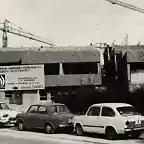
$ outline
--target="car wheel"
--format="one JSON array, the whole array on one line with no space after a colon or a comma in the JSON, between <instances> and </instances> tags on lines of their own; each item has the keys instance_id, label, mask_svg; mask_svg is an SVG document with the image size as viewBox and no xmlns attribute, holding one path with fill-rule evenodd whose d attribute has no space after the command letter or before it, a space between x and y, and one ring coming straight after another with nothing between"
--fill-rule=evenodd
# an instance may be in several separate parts
<instances>
[{"instance_id":1,"label":"car wheel","mask_svg":"<svg viewBox=\"0 0 144 144\"><path fill-rule=\"evenodd\" d=\"M51 124L45 124L45 132L48 134L54 134L55 132L55 131Z\"/></svg>"},{"instance_id":2,"label":"car wheel","mask_svg":"<svg viewBox=\"0 0 144 144\"><path fill-rule=\"evenodd\" d=\"M107 128L106 129L106 135L109 140L115 140L117 138L117 134L114 128L113 127L109 127Z\"/></svg>"},{"instance_id":3,"label":"car wheel","mask_svg":"<svg viewBox=\"0 0 144 144\"><path fill-rule=\"evenodd\" d=\"M22 121L18 121L17 125L19 130L22 131L26 130L25 129L25 127Z\"/></svg>"},{"instance_id":4,"label":"car wheel","mask_svg":"<svg viewBox=\"0 0 144 144\"><path fill-rule=\"evenodd\" d=\"M75 127L76 134L79 136L82 136L83 134L83 129L81 125L79 124L78 123Z\"/></svg>"}]
</instances>

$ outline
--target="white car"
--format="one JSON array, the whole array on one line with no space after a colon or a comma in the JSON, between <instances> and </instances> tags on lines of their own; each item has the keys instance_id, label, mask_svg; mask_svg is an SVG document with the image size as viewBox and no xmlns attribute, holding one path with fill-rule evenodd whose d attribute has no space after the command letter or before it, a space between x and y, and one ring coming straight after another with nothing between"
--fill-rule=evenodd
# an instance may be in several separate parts
<instances>
[{"instance_id":1,"label":"white car","mask_svg":"<svg viewBox=\"0 0 144 144\"><path fill-rule=\"evenodd\" d=\"M7 104L3 102L0 102L0 125L13 124L15 125L16 123L16 116L19 112L16 111L9 108Z\"/></svg>"},{"instance_id":2,"label":"white car","mask_svg":"<svg viewBox=\"0 0 144 144\"><path fill-rule=\"evenodd\" d=\"M113 139L117 138L118 135L121 134L131 135L136 138L140 136L141 132L144 131L144 116L140 115L133 106L123 103L102 103L98 104L95 104L89 107L85 115L74 116L73 120L75 132L78 134L76 135L83 135L83 132L97 133L102 134L106 134L108 139Z\"/></svg>"}]
</instances>

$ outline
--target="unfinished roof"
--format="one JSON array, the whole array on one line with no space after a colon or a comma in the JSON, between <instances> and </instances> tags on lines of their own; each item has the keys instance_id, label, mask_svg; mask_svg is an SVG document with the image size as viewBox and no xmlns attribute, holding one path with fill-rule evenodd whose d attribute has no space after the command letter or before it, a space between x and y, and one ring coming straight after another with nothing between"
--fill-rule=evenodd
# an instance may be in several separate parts
<instances>
[{"instance_id":1,"label":"unfinished roof","mask_svg":"<svg viewBox=\"0 0 144 144\"><path fill-rule=\"evenodd\" d=\"M127 53L127 62L129 63L140 62L144 62L144 45L133 45L129 46L115 46L114 49L115 47L115 52L122 52L123 54L123 55Z\"/></svg>"},{"instance_id":2,"label":"unfinished roof","mask_svg":"<svg viewBox=\"0 0 144 144\"><path fill-rule=\"evenodd\" d=\"M100 53L98 49L96 47L92 46L81 46L77 47L52 47L32 48L1 48L0 51L0 63L17 62L21 60L22 62L22 64L26 64L47 63L55 63L66 62L64 63L71 62L95 62L100 61Z\"/></svg>"}]
</instances>

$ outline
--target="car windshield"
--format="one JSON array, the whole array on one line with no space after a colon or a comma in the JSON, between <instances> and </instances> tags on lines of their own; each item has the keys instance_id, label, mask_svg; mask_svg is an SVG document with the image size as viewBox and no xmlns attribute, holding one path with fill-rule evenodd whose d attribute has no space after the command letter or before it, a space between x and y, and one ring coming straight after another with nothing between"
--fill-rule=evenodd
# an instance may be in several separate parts
<instances>
[{"instance_id":1,"label":"car windshield","mask_svg":"<svg viewBox=\"0 0 144 144\"><path fill-rule=\"evenodd\" d=\"M122 116L127 116L138 115L139 114L134 107L130 106L126 106L128 107L118 107L117 110Z\"/></svg>"},{"instance_id":2,"label":"car windshield","mask_svg":"<svg viewBox=\"0 0 144 144\"><path fill-rule=\"evenodd\" d=\"M64 105L58 105L57 108L57 113L70 113L69 109Z\"/></svg>"},{"instance_id":3,"label":"car windshield","mask_svg":"<svg viewBox=\"0 0 144 144\"><path fill-rule=\"evenodd\" d=\"M0 110L8 110L9 108L5 103L1 103L0 106Z\"/></svg>"}]
</instances>

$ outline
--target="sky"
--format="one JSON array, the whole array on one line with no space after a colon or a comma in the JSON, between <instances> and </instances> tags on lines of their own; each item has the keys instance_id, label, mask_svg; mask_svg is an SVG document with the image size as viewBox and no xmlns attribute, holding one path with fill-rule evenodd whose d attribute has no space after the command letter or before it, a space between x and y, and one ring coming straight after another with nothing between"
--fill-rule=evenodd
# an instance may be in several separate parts
<instances>
[{"instance_id":1,"label":"sky","mask_svg":"<svg viewBox=\"0 0 144 144\"><path fill-rule=\"evenodd\" d=\"M79 46L88 45L91 43L95 44L96 43L105 42L111 45L114 40L116 44L121 45L124 38L127 33L128 35L128 43L131 45L135 45L139 42L144 45L144 14L125 8L121 7L117 5L113 5L105 0L2 0L0 7L0 22L2 22L6 19L20 27L29 32L37 35L53 42L57 46ZM10 34L8 34L8 47L25 47L46 46L45 44L32 41L28 39ZM122 0L120 1L135 5L144 9L144 0ZM0 32L0 40L2 35L2 32ZM2 39L0 41L0 47L2 44Z\"/></svg>"}]
</instances>

